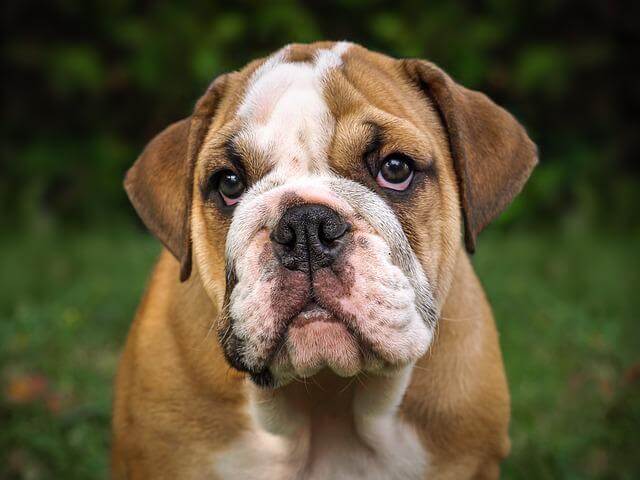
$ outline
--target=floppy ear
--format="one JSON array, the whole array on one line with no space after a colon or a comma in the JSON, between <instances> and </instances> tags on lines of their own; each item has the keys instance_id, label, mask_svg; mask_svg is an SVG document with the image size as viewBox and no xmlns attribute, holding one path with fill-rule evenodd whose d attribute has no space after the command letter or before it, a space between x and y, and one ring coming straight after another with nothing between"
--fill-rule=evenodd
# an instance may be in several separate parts
<instances>
[{"instance_id":1,"label":"floppy ear","mask_svg":"<svg viewBox=\"0 0 640 480\"><path fill-rule=\"evenodd\" d=\"M227 76L223 75L215 80L197 103L192 115L169 126L155 137L145 148L140 156L126 174L124 186L129 198L138 214L146 226L181 263L180 280L184 281L190 277L192 262L190 220L195 162L227 81Z\"/></svg>"},{"instance_id":2,"label":"floppy ear","mask_svg":"<svg viewBox=\"0 0 640 480\"><path fill-rule=\"evenodd\" d=\"M426 61L412 59L403 61L403 65L410 77L431 99L438 111L448 135L451 153L458 181L465 228L465 244L468 251L474 252L477 236L513 199L521 190L538 160L537 149L522 126L505 110L494 103L484 94L464 88L456 83L438 67Z\"/></svg>"}]
</instances>

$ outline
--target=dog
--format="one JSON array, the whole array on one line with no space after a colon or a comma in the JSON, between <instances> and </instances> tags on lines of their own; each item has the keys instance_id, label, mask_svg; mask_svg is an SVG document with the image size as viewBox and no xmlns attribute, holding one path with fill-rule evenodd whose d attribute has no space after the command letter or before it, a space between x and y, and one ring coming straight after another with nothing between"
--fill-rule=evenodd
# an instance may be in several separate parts
<instances>
[{"instance_id":1,"label":"dog","mask_svg":"<svg viewBox=\"0 0 640 480\"><path fill-rule=\"evenodd\" d=\"M213 81L188 117L161 131L147 146L125 177L125 190L143 222L164 246L129 334L116 378L113 418L112 476L118 479L495 479L509 450L510 399L492 311L470 261L479 234L519 193L537 162L537 149L523 128L511 115L482 94L462 87L436 65L420 59L394 59L347 42L321 42L307 45L293 44Z\"/></svg>"}]
</instances>

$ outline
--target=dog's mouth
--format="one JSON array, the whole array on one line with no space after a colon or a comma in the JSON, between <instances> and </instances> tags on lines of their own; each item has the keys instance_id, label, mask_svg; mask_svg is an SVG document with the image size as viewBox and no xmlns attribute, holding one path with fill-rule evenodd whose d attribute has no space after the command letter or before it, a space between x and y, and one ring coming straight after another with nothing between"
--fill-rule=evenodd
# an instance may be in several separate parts
<instances>
[{"instance_id":1,"label":"dog's mouth","mask_svg":"<svg viewBox=\"0 0 640 480\"><path fill-rule=\"evenodd\" d=\"M346 319L311 292L304 306L291 318L282 325L280 331L270 347L262 366L255 368L245 368L240 364L241 370L248 371L252 380L261 387L272 388L296 378L309 378L325 368L344 378L355 376L373 361L382 362L373 352L372 348L359 332Z\"/></svg>"},{"instance_id":2,"label":"dog's mouth","mask_svg":"<svg viewBox=\"0 0 640 480\"><path fill-rule=\"evenodd\" d=\"M353 298L336 295L332 284L315 282L305 288L288 290L288 295L277 297L287 301L272 309L275 314L287 312L286 316L268 318L254 330L229 328L230 335L228 339L222 338L225 353L231 365L242 371L246 371L258 386L272 388L288 383L297 378L308 378L326 369L341 377L353 377L365 371L369 373L391 373L423 353L428 341L420 328L411 329L411 319L405 311L415 312L413 304L402 305L398 308L393 297L376 296L374 291L366 290L355 302ZM242 318L230 319L232 325L246 325ZM271 326L271 333L266 335L264 325Z\"/></svg>"},{"instance_id":3,"label":"dog's mouth","mask_svg":"<svg viewBox=\"0 0 640 480\"><path fill-rule=\"evenodd\" d=\"M310 300L296 316L292 320L289 325L289 328L300 328L308 325L314 322L324 322L331 323L339 321L333 314L323 307L318 304L315 300Z\"/></svg>"}]
</instances>

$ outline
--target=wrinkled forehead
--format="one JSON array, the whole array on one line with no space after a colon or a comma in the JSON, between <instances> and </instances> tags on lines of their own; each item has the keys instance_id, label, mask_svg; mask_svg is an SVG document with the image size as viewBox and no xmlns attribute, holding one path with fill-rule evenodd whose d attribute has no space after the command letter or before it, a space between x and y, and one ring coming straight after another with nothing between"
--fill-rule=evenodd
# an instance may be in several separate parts
<instances>
[{"instance_id":1,"label":"wrinkled forehead","mask_svg":"<svg viewBox=\"0 0 640 480\"><path fill-rule=\"evenodd\" d=\"M291 47L286 47L267 59L250 77L236 115L239 127L232 139L235 150L249 150L272 167L283 166L305 170L316 171L326 169L327 148L335 126L335 119L328 106L325 92L330 74L343 65L343 56L351 46L345 42L340 42L326 48L319 48L309 53L304 61L292 61Z\"/></svg>"},{"instance_id":2,"label":"wrinkled forehead","mask_svg":"<svg viewBox=\"0 0 640 480\"><path fill-rule=\"evenodd\" d=\"M328 155L337 125L344 117L357 118L352 123L365 124L373 111L382 122L404 121L413 123L416 127L429 116L418 111L417 104L424 103L403 77L395 60L347 42L322 42L309 45L288 45L265 59L251 63L235 76L233 91L227 95L205 143L205 150L223 149L241 159L250 177L259 178L272 171L285 168L291 173L323 173L329 169Z\"/></svg>"}]
</instances>

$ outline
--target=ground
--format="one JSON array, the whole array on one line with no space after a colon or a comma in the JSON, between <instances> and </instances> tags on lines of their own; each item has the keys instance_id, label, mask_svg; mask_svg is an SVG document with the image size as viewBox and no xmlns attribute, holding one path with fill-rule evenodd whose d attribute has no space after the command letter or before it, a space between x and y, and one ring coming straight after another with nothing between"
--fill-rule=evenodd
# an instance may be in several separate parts
<instances>
[{"instance_id":1,"label":"ground","mask_svg":"<svg viewBox=\"0 0 640 480\"><path fill-rule=\"evenodd\" d=\"M505 231L495 229L481 236L474 262L495 311L513 400L512 453L504 466L503 478L516 479L640 478L640 324L640 302L638 291L640 276L640 235L617 236L580 229L562 231ZM158 242L139 230L114 226L112 230L96 229L82 231L13 233L0 239L2 273L0 281L0 478L103 478L107 476L111 387L118 356L150 268L160 249Z\"/></svg>"}]
</instances>

